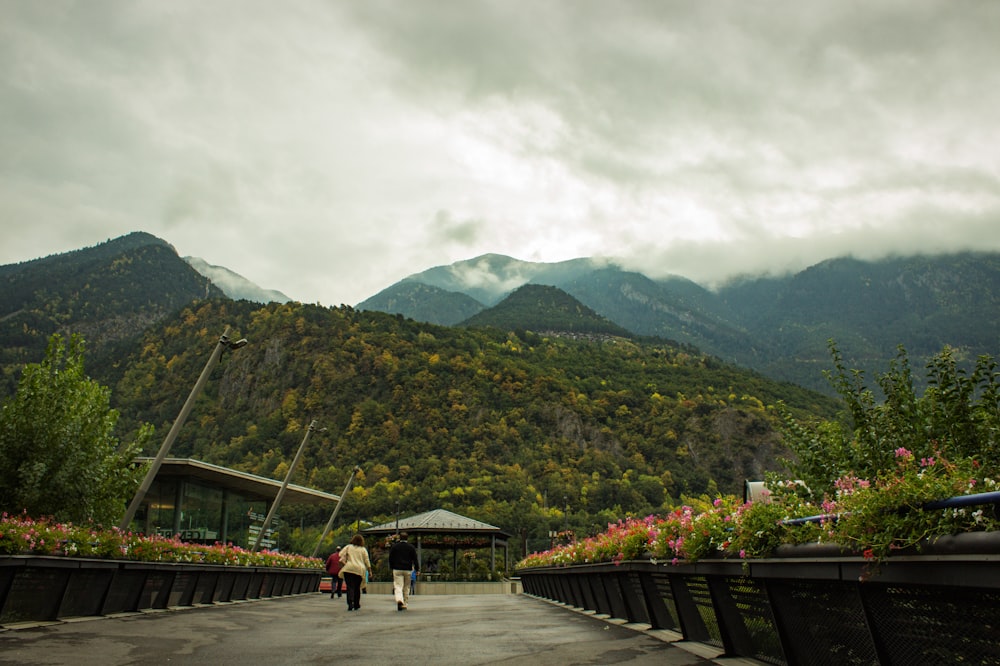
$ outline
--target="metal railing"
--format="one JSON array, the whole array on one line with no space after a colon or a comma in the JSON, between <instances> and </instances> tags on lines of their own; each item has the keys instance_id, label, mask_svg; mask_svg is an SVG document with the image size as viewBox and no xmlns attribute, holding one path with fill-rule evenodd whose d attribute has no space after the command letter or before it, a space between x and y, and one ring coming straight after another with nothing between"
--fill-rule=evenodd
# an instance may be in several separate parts
<instances>
[{"instance_id":1,"label":"metal railing","mask_svg":"<svg viewBox=\"0 0 1000 666\"><path fill-rule=\"evenodd\" d=\"M1000 490L990 492L951 497L926 503L919 508L926 510L938 510L950 508L962 508L972 506L995 505L1000 503ZM781 523L791 526L830 521L837 521L843 514L821 514L805 517L785 520Z\"/></svg>"},{"instance_id":2,"label":"metal railing","mask_svg":"<svg viewBox=\"0 0 1000 666\"><path fill-rule=\"evenodd\" d=\"M12 555L0 557L0 625L11 625L28 622L48 622L70 617L93 616L248 600L316 592L323 572L318 569L285 569L265 567L245 567L199 564L155 563L46 556Z\"/></svg>"},{"instance_id":3,"label":"metal railing","mask_svg":"<svg viewBox=\"0 0 1000 666\"><path fill-rule=\"evenodd\" d=\"M862 557L832 555L829 547L802 546L780 547L781 557L758 560L709 560L675 565L645 561L530 569L519 572L525 593L611 617L676 632L686 640L717 646L721 655L756 659L764 663L779 664L1000 664L1000 533L970 533L941 539L919 555L894 557L875 572Z\"/></svg>"}]
</instances>

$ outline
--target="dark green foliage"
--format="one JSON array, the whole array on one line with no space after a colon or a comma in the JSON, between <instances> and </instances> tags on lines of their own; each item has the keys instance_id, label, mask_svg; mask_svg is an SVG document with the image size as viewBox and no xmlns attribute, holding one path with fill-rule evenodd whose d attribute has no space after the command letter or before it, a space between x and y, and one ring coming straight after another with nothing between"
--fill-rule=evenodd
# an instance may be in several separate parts
<instances>
[{"instance_id":1,"label":"dark green foliage","mask_svg":"<svg viewBox=\"0 0 1000 666\"><path fill-rule=\"evenodd\" d=\"M994 360L988 356L980 356L970 374L959 366L955 350L947 347L934 356L927 366L927 388L921 396L916 389L906 352L901 346L886 372L876 377L877 387L884 400L877 399L874 390L866 385L864 372L847 369L838 348L831 341L830 348L835 370L826 375L844 401L847 411L840 420L804 425L786 411L783 418L785 441L797 457L788 464L792 477L803 480L814 494L833 493L835 480L848 474L864 479L878 479L897 470L897 450L905 449L917 459L942 458L955 461L971 457L985 470L1000 468L1000 380Z\"/></svg>"},{"instance_id":2,"label":"dark green foliage","mask_svg":"<svg viewBox=\"0 0 1000 666\"><path fill-rule=\"evenodd\" d=\"M818 368L826 365L826 340L836 339L850 365L873 374L891 363L900 344L923 366L945 346L955 347L959 362L995 352L1000 321L1000 255L993 253L965 253L940 256L917 256L869 262L845 258L827 261L794 275L778 279L757 279L727 286L719 294L752 339L762 341L760 357L755 361L739 356L732 357L766 373L823 391ZM924 377L919 374L914 381L917 389L924 387ZM704 349L719 353L713 346L699 345Z\"/></svg>"},{"instance_id":3,"label":"dark green foliage","mask_svg":"<svg viewBox=\"0 0 1000 666\"><path fill-rule=\"evenodd\" d=\"M472 316L460 325L467 327L493 327L505 330L525 330L537 332L552 332L632 337L628 331L598 314L559 288L534 284L527 284L519 288L497 305Z\"/></svg>"},{"instance_id":4,"label":"dark green foliage","mask_svg":"<svg viewBox=\"0 0 1000 666\"><path fill-rule=\"evenodd\" d=\"M314 419L329 431L313 438L293 481L339 493L355 463L364 469L342 511L343 522L390 520L398 501L406 515L441 507L483 520L520 535L526 529L534 549L565 520L562 497L570 504L569 524L580 533L603 527L609 516L644 515L672 504L680 496L739 490L745 478L759 478L783 453L768 406L783 398L800 414L833 415L837 404L829 398L765 378L676 346L607 338L606 342L586 342L528 333L438 327L387 314L289 303L261 306L244 302L211 301L183 310L176 319L149 332L131 355L117 364L124 369L113 393L126 426L145 421L169 428L224 326L232 325L231 338L248 337L249 346L224 355L172 450L172 455L189 456L275 478L282 478L309 422ZM323 523L323 510L290 509L285 514Z\"/></svg>"},{"instance_id":5,"label":"dark green foliage","mask_svg":"<svg viewBox=\"0 0 1000 666\"><path fill-rule=\"evenodd\" d=\"M903 344L922 365L947 344L960 351L959 361L968 371L977 355L995 353L1000 317L1000 253L964 253L938 256L916 256L867 262L848 258L830 260L789 276L737 279L713 292L679 276L657 279L584 259L558 264L533 264L493 255L424 271L399 284L408 286L407 316L423 321L454 322L439 310L440 299L423 302L413 283L468 295L487 305L496 302L498 285L510 284L519 279L558 287L603 317L637 335L679 341L722 359L819 391L834 394L819 372L827 363L826 340L836 338L852 366L874 373L894 358L897 345ZM462 275L476 274L480 279L463 282ZM382 309L377 303L365 301L366 309ZM923 376L916 377L917 386L922 388Z\"/></svg>"},{"instance_id":6,"label":"dark green foliage","mask_svg":"<svg viewBox=\"0 0 1000 666\"><path fill-rule=\"evenodd\" d=\"M94 352L101 352L107 345L136 336L152 324L198 298L222 296L222 292L209 283L180 258L169 244L148 234L134 233L90 248L0 267L0 395L13 392L17 374L23 364L40 359L52 333L70 331L84 335Z\"/></svg>"},{"instance_id":7,"label":"dark green foliage","mask_svg":"<svg viewBox=\"0 0 1000 666\"><path fill-rule=\"evenodd\" d=\"M483 305L470 296L417 282L404 280L365 300L356 307L360 310L371 310L401 315L440 325L454 325L467 319L484 309Z\"/></svg>"},{"instance_id":8,"label":"dark green foliage","mask_svg":"<svg viewBox=\"0 0 1000 666\"><path fill-rule=\"evenodd\" d=\"M119 519L144 470L130 468L136 453L148 441L153 431L146 426L139 427L131 444L122 446L113 432L119 415L109 407L109 390L84 375L82 339L73 335L66 346L60 335L54 335L50 340L44 361L26 366L15 396L4 403L0 415L0 510L13 514L23 511L34 517L52 516L59 520L80 521L89 520L109 524Z\"/></svg>"}]
</instances>

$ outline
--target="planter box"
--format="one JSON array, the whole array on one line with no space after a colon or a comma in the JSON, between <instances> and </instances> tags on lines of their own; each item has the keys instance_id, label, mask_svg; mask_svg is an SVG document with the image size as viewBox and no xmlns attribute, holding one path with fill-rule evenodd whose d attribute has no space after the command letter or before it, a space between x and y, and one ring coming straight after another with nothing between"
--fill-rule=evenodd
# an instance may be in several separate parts
<instances>
[{"instance_id":1,"label":"planter box","mask_svg":"<svg viewBox=\"0 0 1000 666\"><path fill-rule=\"evenodd\" d=\"M1000 663L1000 625L995 620L1000 604L1000 533L971 533L940 539L917 553L895 556L876 570L864 559L822 546L783 547L776 552L783 557L758 560L717 559L674 565L640 561L520 570L524 592L611 617L675 631L686 639L715 646L721 656L750 658L773 664L821 664Z\"/></svg>"},{"instance_id":2,"label":"planter box","mask_svg":"<svg viewBox=\"0 0 1000 666\"><path fill-rule=\"evenodd\" d=\"M0 624L7 624L38 620L56 620L61 602L70 580L74 564L51 557L42 557L30 567L27 561L14 560L9 563L9 578L7 582L4 604L0 608Z\"/></svg>"},{"instance_id":3,"label":"planter box","mask_svg":"<svg viewBox=\"0 0 1000 666\"><path fill-rule=\"evenodd\" d=\"M279 569L207 565L157 563L46 556L0 556L0 625L53 621L67 617L106 615L199 604L225 603L230 601L316 592L323 571L307 569Z\"/></svg>"}]
</instances>

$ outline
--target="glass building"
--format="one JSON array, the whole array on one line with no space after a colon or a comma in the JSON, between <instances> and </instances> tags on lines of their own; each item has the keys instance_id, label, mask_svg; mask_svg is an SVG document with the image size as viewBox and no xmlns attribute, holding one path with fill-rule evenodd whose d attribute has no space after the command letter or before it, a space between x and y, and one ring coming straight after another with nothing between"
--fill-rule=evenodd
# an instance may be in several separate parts
<instances>
[{"instance_id":1,"label":"glass building","mask_svg":"<svg viewBox=\"0 0 1000 666\"><path fill-rule=\"evenodd\" d=\"M255 543L261 526L283 483L278 481L191 459L167 459L163 462L133 521L133 528L146 534L177 535L185 542L212 544L219 542L249 548ZM282 499L282 506L292 504L334 504L340 499L338 495L289 484ZM269 534L281 525L277 520L273 520L261 546L267 548L274 546ZM153 459L139 457L140 462Z\"/></svg>"}]
</instances>

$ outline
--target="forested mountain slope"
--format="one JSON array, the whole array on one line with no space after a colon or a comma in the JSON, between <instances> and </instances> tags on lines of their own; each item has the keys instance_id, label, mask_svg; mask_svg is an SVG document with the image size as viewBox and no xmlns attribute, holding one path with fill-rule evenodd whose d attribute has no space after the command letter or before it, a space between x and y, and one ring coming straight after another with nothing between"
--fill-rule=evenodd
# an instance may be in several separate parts
<instances>
[{"instance_id":1,"label":"forested mountain slope","mask_svg":"<svg viewBox=\"0 0 1000 666\"><path fill-rule=\"evenodd\" d=\"M231 337L247 337L248 346L225 354L171 452L282 479L307 426L314 418L329 431L314 438L294 481L338 493L355 463L364 469L345 507L344 519L389 519L398 505L408 514L440 507L485 520L514 532L544 533L567 520L551 506L570 504L570 524L580 529L597 529L627 513L646 514L683 495L740 491L744 478L755 478L775 466L781 447L767 406L784 399L801 414L832 415L835 401L667 344L643 344L621 339L599 343L477 329L439 327L385 314L294 303L261 305L217 299L199 304L152 328L126 358L91 369L109 382L126 431L147 420L166 433L224 328L232 325Z\"/></svg>"},{"instance_id":2,"label":"forested mountain slope","mask_svg":"<svg viewBox=\"0 0 1000 666\"><path fill-rule=\"evenodd\" d=\"M918 368L947 345L957 349L961 358L971 361L982 354L997 355L1000 343L1000 253L970 253L901 257L871 261L843 258L828 260L792 275L742 277L711 291L677 275L655 280L612 263L583 259L555 264L530 264L494 254L417 273L381 293L407 288L406 317L454 325L462 321L448 311L449 300L438 291L433 300L422 299L416 285L478 299L485 306L502 298L501 292L529 283L556 286L599 314L636 335L674 340L774 377L832 394L822 374L829 358L828 341L834 339L850 365L871 375L883 371L902 345ZM374 296L357 307L392 312L402 311Z\"/></svg>"},{"instance_id":3,"label":"forested mountain slope","mask_svg":"<svg viewBox=\"0 0 1000 666\"><path fill-rule=\"evenodd\" d=\"M551 286L528 284L519 288L497 305L474 315L460 324L465 327L494 327L506 331L533 331L539 333L551 332L559 334L601 335L605 336L634 337L628 331L595 312L562 290Z\"/></svg>"},{"instance_id":4,"label":"forested mountain slope","mask_svg":"<svg viewBox=\"0 0 1000 666\"><path fill-rule=\"evenodd\" d=\"M136 336L152 324L196 299L224 295L180 258L168 243L149 234L137 232L89 248L0 267L0 395L11 392L23 363L40 361L50 335L56 331L80 333L86 338L91 349L97 351L112 343Z\"/></svg>"}]
</instances>

